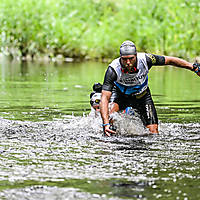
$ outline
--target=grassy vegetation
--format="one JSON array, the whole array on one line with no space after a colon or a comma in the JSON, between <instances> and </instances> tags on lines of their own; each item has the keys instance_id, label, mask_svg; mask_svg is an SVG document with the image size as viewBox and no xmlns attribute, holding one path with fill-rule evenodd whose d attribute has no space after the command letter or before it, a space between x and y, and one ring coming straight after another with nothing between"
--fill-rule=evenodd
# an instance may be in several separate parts
<instances>
[{"instance_id":1,"label":"grassy vegetation","mask_svg":"<svg viewBox=\"0 0 200 200\"><path fill-rule=\"evenodd\" d=\"M79 1L71 0L19 0L15 1L11 0L0 0L0 42L1 52L16 57L20 57L29 55L33 57L36 56L47 55L52 58L61 55L64 57L100 59L107 58L112 58L119 55L119 46L125 40L129 39L134 41L140 51L191 58L199 56L200 37L199 36L200 24L199 20L200 16L200 4L199 0L112 0L83 0Z\"/></svg>"}]
</instances>

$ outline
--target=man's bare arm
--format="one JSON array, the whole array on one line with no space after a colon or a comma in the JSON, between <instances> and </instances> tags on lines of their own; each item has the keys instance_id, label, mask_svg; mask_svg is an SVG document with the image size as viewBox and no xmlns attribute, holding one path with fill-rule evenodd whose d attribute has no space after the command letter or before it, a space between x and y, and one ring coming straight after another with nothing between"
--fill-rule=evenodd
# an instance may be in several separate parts
<instances>
[{"instance_id":1,"label":"man's bare arm","mask_svg":"<svg viewBox=\"0 0 200 200\"><path fill-rule=\"evenodd\" d=\"M109 118L109 106L108 106L110 98L112 93L110 91L102 90L102 94L100 106L100 110L103 123L103 130L105 135L110 136L112 135L110 134L115 134L116 132L110 129Z\"/></svg>"},{"instance_id":2,"label":"man's bare arm","mask_svg":"<svg viewBox=\"0 0 200 200\"><path fill-rule=\"evenodd\" d=\"M102 90L102 94L101 98L100 107L101 116L103 121L103 124L105 124L109 123L109 110L108 106L110 98L112 93L109 91Z\"/></svg>"},{"instance_id":3,"label":"man's bare arm","mask_svg":"<svg viewBox=\"0 0 200 200\"><path fill-rule=\"evenodd\" d=\"M175 57L165 56L165 64L168 65L172 65L178 67L185 68L189 70L192 70L193 68L193 64L182 59Z\"/></svg>"}]
</instances>

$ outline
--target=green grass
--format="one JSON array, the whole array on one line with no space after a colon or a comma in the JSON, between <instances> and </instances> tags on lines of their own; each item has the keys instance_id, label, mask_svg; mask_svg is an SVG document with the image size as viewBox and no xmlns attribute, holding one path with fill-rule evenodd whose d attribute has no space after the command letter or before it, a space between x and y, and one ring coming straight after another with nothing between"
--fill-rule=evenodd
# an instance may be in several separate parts
<instances>
[{"instance_id":1,"label":"green grass","mask_svg":"<svg viewBox=\"0 0 200 200\"><path fill-rule=\"evenodd\" d=\"M16 57L20 57L29 55L33 57L44 55L51 57L62 55L63 57L84 58L96 59L111 58L115 57L119 55L119 46L125 40L129 39L135 42L139 51L151 52L153 53L177 56L187 58L191 58L199 56L200 37L199 36L200 24L199 20L200 16L200 5L199 0L125 0L83 0L79 1L71 0L28 0L28 4L26 0L0 0L0 45L2 53Z\"/></svg>"}]
</instances>

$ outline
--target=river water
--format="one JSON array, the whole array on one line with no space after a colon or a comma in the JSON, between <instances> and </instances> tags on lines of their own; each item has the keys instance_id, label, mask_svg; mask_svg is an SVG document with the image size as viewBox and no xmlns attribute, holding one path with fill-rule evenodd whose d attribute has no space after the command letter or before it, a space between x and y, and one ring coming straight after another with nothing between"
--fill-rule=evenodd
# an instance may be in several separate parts
<instances>
[{"instance_id":1,"label":"river water","mask_svg":"<svg viewBox=\"0 0 200 200\"><path fill-rule=\"evenodd\" d=\"M0 86L0 172L0 199L17 200L23 200L27 199L34 200L43 199L47 200L86 199L164 199L195 199L200 199L200 147L200 79L193 73L187 70L170 67L153 67L149 75L151 92L157 109L159 120L159 135L149 135L147 130L142 125L137 116L126 116L122 114L115 114L118 130L118 135L109 138L102 136L101 119L90 114L89 95L92 90L93 83L103 81L104 73L107 67L106 63L91 62L75 63L52 63L32 62L28 63L12 61L1 57Z\"/></svg>"}]
</instances>

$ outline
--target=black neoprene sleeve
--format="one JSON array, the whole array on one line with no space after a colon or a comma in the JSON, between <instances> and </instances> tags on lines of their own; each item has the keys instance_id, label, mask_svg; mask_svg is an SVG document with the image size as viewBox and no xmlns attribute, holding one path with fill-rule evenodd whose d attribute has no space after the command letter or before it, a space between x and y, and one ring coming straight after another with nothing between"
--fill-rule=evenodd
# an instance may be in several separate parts
<instances>
[{"instance_id":1,"label":"black neoprene sleeve","mask_svg":"<svg viewBox=\"0 0 200 200\"><path fill-rule=\"evenodd\" d=\"M145 54L147 62L147 64L149 69L154 65L164 65L165 63L165 57L163 56L152 54Z\"/></svg>"},{"instance_id":2,"label":"black neoprene sleeve","mask_svg":"<svg viewBox=\"0 0 200 200\"><path fill-rule=\"evenodd\" d=\"M113 68L109 66L105 74L104 81L102 88L102 90L111 91L112 91L114 85L114 81L118 80L117 79L117 75Z\"/></svg>"}]
</instances>

